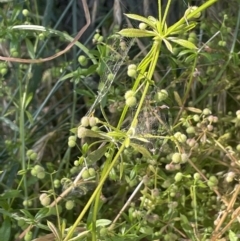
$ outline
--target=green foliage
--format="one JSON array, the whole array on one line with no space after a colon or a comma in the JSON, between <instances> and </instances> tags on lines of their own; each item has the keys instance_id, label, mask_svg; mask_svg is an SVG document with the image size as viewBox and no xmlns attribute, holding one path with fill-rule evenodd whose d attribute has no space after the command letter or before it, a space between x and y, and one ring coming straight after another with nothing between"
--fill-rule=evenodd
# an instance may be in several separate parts
<instances>
[{"instance_id":1,"label":"green foliage","mask_svg":"<svg viewBox=\"0 0 240 241\"><path fill-rule=\"evenodd\" d=\"M229 15L234 9L215 0L210 0L199 6L186 6L181 18L170 26L167 20L172 2L168 0L164 10L158 0L158 16L142 16L135 14L125 14L133 23L134 27L122 29L108 37L102 36L98 31L92 34L92 44L77 42L71 52L45 64L18 64L1 61L0 66L2 113L0 118L2 127L1 154L1 175L0 216L2 223L0 234L6 241L14 240L18 237L34 241L51 240L165 240L238 240L239 193L240 123L238 72L239 60L239 33L240 13ZM30 1L23 4L1 3L4 7L0 10L1 22L1 43L6 45L7 56L32 59L43 58L56 53L65 42L74 40L69 34L50 27L42 20L41 15L47 16L51 10L49 2L44 11L41 5L31 8ZM73 15L77 17L77 5L72 4ZM99 84L94 82L95 75L101 75ZM143 43L138 46L133 43L137 37ZM223 9L214 15L210 13L218 8ZM134 21L139 22L139 27L135 27Z\"/></svg>"}]
</instances>

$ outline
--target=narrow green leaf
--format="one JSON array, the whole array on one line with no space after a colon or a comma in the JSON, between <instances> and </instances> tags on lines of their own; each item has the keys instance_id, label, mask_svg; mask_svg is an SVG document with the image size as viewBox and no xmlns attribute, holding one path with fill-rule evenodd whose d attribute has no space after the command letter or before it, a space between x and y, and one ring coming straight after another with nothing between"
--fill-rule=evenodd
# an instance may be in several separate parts
<instances>
[{"instance_id":1,"label":"narrow green leaf","mask_svg":"<svg viewBox=\"0 0 240 241\"><path fill-rule=\"evenodd\" d=\"M202 112L202 110L197 108L191 107L185 107L185 109L194 113L196 113L201 114Z\"/></svg>"},{"instance_id":2,"label":"narrow green leaf","mask_svg":"<svg viewBox=\"0 0 240 241\"><path fill-rule=\"evenodd\" d=\"M102 225L102 227L110 225L112 222L111 220L105 219L100 219L96 221L96 227L101 227Z\"/></svg>"},{"instance_id":3,"label":"narrow green leaf","mask_svg":"<svg viewBox=\"0 0 240 241\"><path fill-rule=\"evenodd\" d=\"M210 63L212 60L212 55L209 53L202 53L199 55L204 56Z\"/></svg>"},{"instance_id":4,"label":"narrow green leaf","mask_svg":"<svg viewBox=\"0 0 240 241\"><path fill-rule=\"evenodd\" d=\"M141 145L131 142L130 145L131 146L137 151L141 153L144 157L148 158L152 158L151 154L150 153L146 148Z\"/></svg>"},{"instance_id":5,"label":"narrow green leaf","mask_svg":"<svg viewBox=\"0 0 240 241\"><path fill-rule=\"evenodd\" d=\"M163 39L164 42L168 50L172 53L173 53L173 48L171 44L169 43L170 42L165 39Z\"/></svg>"},{"instance_id":6,"label":"narrow green leaf","mask_svg":"<svg viewBox=\"0 0 240 241\"><path fill-rule=\"evenodd\" d=\"M144 234L151 235L153 233L153 229L151 227L145 226L147 227L142 226L139 231Z\"/></svg>"},{"instance_id":7,"label":"narrow green leaf","mask_svg":"<svg viewBox=\"0 0 240 241\"><path fill-rule=\"evenodd\" d=\"M237 236L234 232L230 230L229 233L229 237L230 241L238 241L239 240Z\"/></svg>"},{"instance_id":8,"label":"narrow green leaf","mask_svg":"<svg viewBox=\"0 0 240 241\"><path fill-rule=\"evenodd\" d=\"M182 108L183 104L182 101L178 93L179 92L174 91L174 96L175 100L180 108L181 106Z\"/></svg>"},{"instance_id":9,"label":"narrow green leaf","mask_svg":"<svg viewBox=\"0 0 240 241\"><path fill-rule=\"evenodd\" d=\"M83 138L87 137L98 138L105 139L109 140L110 139L107 135L106 133L93 131L89 129L82 127L83 129L82 128L83 132L82 130L81 135L79 138Z\"/></svg>"},{"instance_id":10,"label":"narrow green leaf","mask_svg":"<svg viewBox=\"0 0 240 241\"><path fill-rule=\"evenodd\" d=\"M41 219L50 215L51 215L49 212L49 208L45 207L43 208L42 208L36 213L35 218L37 220Z\"/></svg>"},{"instance_id":11,"label":"narrow green leaf","mask_svg":"<svg viewBox=\"0 0 240 241\"><path fill-rule=\"evenodd\" d=\"M128 137L126 138L124 143L126 148L128 148L130 144L130 138Z\"/></svg>"},{"instance_id":12,"label":"narrow green leaf","mask_svg":"<svg viewBox=\"0 0 240 241\"><path fill-rule=\"evenodd\" d=\"M21 191L17 190L9 190L7 191L3 192L5 193L0 194L0 200L4 200L12 198L20 197L21 195Z\"/></svg>"},{"instance_id":13,"label":"narrow green leaf","mask_svg":"<svg viewBox=\"0 0 240 241\"><path fill-rule=\"evenodd\" d=\"M196 56L195 54L190 54L192 55L187 56L184 62L187 63L191 63L193 61L195 61L193 60L197 57Z\"/></svg>"},{"instance_id":14,"label":"narrow green leaf","mask_svg":"<svg viewBox=\"0 0 240 241\"><path fill-rule=\"evenodd\" d=\"M128 28L126 29L122 29L122 30L118 32L121 36L133 38L148 37L152 37L157 36L155 32L146 30L136 29L132 28Z\"/></svg>"},{"instance_id":15,"label":"narrow green leaf","mask_svg":"<svg viewBox=\"0 0 240 241\"><path fill-rule=\"evenodd\" d=\"M34 220L34 218L32 214L27 210L25 209L21 209L20 212L22 212L24 214L25 218L30 218L28 219Z\"/></svg>"},{"instance_id":16,"label":"narrow green leaf","mask_svg":"<svg viewBox=\"0 0 240 241\"><path fill-rule=\"evenodd\" d=\"M192 54L193 52L193 50L190 50L186 49L188 50L185 49L181 51L180 51L177 56L180 57L181 57L187 54Z\"/></svg>"},{"instance_id":17,"label":"narrow green leaf","mask_svg":"<svg viewBox=\"0 0 240 241\"><path fill-rule=\"evenodd\" d=\"M90 160L90 164L89 162L90 165L97 162L99 160L100 160L105 153L108 147L106 146L108 145L105 145L100 148L92 152L88 155L88 159Z\"/></svg>"},{"instance_id":18,"label":"narrow green leaf","mask_svg":"<svg viewBox=\"0 0 240 241\"><path fill-rule=\"evenodd\" d=\"M171 37L167 38L167 39L182 46L189 49L197 49L197 47L191 42L183 39L179 39L174 37Z\"/></svg>"},{"instance_id":19,"label":"narrow green leaf","mask_svg":"<svg viewBox=\"0 0 240 241\"><path fill-rule=\"evenodd\" d=\"M198 22L192 22L190 23L188 24L190 25L185 24L185 23L181 25L176 28L173 28L173 26L169 27L166 34L167 36L170 35L182 34L187 32L192 29L196 27L197 23Z\"/></svg>"},{"instance_id":20,"label":"narrow green leaf","mask_svg":"<svg viewBox=\"0 0 240 241\"><path fill-rule=\"evenodd\" d=\"M147 18L144 17L136 14L125 14L128 18L132 19L145 23L154 29L156 28L155 24Z\"/></svg>"},{"instance_id":21,"label":"narrow green leaf","mask_svg":"<svg viewBox=\"0 0 240 241\"><path fill-rule=\"evenodd\" d=\"M70 78L73 78L74 74L74 72L70 72L72 73L69 73L63 76L60 80L61 81L63 81Z\"/></svg>"},{"instance_id":22,"label":"narrow green leaf","mask_svg":"<svg viewBox=\"0 0 240 241\"><path fill-rule=\"evenodd\" d=\"M47 220L47 224L49 228L52 232L54 236L55 236L57 241L61 241L62 240L57 229L53 223Z\"/></svg>"},{"instance_id":23,"label":"narrow green leaf","mask_svg":"<svg viewBox=\"0 0 240 241\"><path fill-rule=\"evenodd\" d=\"M13 122L9 119L4 117L0 117L0 121L2 121L7 125L13 130L18 132L19 130L18 126Z\"/></svg>"},{"instance_id":24,"label":"narrow green leaf","mask_svg":"<svg viewBox=\"0 0 240 241\"><path fill-rule=\"evenodd\" d=\"M33 93L30 93L30 95L29 93L25 102L25 108L27 108L27 107L30 103L33 97Z\"/></svg>"},{"instance_id":25,"label":"narrow green leaf","mask_svg":"<svg viewBox=\"0 0 240 241\"><path fill-rule=\"evenodd\" d=\"M25 111L25 113L27 116L27 118L32 125L34 123L33 118L31 113L27 111Z\"/></svg>"},{"instance_id":26,"label":"narrow green leaf","mask_svg":"<svg viewBox=\"0 0 240 241\"><path fill-rule=\"evenodd\" d=\"M7 218L1 223L0 234L1 240L7 241L10 240L11 230L11 223L9 218Z\"/></svg>"},{"instance_id":27,"label":"narrow green leaf","mask_svg":"<svg viewBox=\"0 0 240 241\"><path fill-rule=\"evenodd\" d=\"M194 233L189 221L185 215L181 214L180 215L180 221L181 219L180 223L183 229L186 233L189 239L190 238L191 240L195 240Z\"/></svg>"},{"instance_id":28,"label":"narrow green leaf","mask_svg":"<svg viewBox=\"0 0 240 241\"><path fill-rule=\"evenodd\" d=\"M33 59L35 59L35 55L34 48L32 42L28 39L26 38L25 40L28 52L29 56Z\"/></svg>"}]
</instances>

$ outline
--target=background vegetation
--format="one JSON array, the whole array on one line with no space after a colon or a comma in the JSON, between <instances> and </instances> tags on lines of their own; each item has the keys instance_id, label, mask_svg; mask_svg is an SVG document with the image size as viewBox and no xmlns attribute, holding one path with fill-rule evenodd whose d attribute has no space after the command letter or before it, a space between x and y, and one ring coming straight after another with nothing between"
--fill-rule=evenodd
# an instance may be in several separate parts
<instances>
[{"instance_id":1,"label":"background vegetation","mask_svg":"<svg viewBox=\"0 0 240 241\"><path fill-rule=\"evenodd\" d=\"M187 19L186 10L191 6L201 6L205 1L172 0L166 21L169 27L183 17L185 27L175 35L179 39L188 41L181 44L171 42L171 46L160 44L160 54L153 71L148 67L154 60L153 55L149 55L153 41L152 37L135 39L111 86L101 101L101 107L97 105L85 116L105 83L111 83L112 64L119 61L119 56L113 54L126 52L119 49L112 50L117 47L116 32L130 26L138 28L139 22L127 18L123 13L138 14L145 17L152 16L158 19L158 1L137 1L132 0L110 1L93 0L88 2L92 22L78 42L69 51L55 59L41 63L30 63L6 61L1 57L0 68L1 131L0 150L1 173L0 178L0 238L4 240L96 240L239 240L239 183L240 139L239 34L240 8L238 0L216 2L195 19ZM29 59L46 58L64 49L86 23L82 2L74 0L68 1L56 1L16 0L10 1L0 1L1 30L0 35L0 56ZM162 1L162 13L170 1ZM123 39L127 46L132 42L129 36ZM190 49L191 43L197 46L199 50Z\"/></svg>"}]
</instances>

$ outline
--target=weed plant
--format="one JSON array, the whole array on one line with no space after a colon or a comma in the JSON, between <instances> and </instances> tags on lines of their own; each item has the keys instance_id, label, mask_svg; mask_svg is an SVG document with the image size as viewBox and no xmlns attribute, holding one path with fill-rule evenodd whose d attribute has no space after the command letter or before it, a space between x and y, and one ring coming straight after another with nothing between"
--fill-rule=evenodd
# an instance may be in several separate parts
<instances>
[{"instance_id":1,"label":"weed plant","mask_svg":"<svg viewBox=\"0 0 240 241\"><path fill-rule=\"evenodd\" d=\"M168 26L167 19L172 2L168 0L164 10L158 0L158 16L145 17L135 14L125 14L134 27L123 28L105 39L98 31L92 38L95 48L90 50L78 41L72 51L66 58L74 56L74 60L68 61L61 55L54 63L32 64L33 60L48 57L53 45L59 48L64 41L74 41L71 36L58 30L41 26L37 3L35 14L23 8L23 4L2 4L6 11L1 10L2 29L1 38L3 60L10 60L0 62L1 84L1 123L2 127L1 156L0 237L6 241L19 239L40 241L49 240L65 241L70 240L198 240L227 240L234 241L239 239L239 180L240 138L239 134L240 120L238 73L239 59L239 31L240 12L235 18L228 13L233 10L230 5L209 23L214 6L219 6L217 0L209 0L199 6L188 6L179 21ZM77 1L71 1L74 21L76 21ZM102 77L97 87L94 80L96 73ZM13 58L25 58L29 61L19 60L15 63ZM140 41L143 37L146 44L143 49ZM53 36L60 38L60 42L56 41ZM49 3L44 14L50 9Z\"/></svg>"}]
</instances>

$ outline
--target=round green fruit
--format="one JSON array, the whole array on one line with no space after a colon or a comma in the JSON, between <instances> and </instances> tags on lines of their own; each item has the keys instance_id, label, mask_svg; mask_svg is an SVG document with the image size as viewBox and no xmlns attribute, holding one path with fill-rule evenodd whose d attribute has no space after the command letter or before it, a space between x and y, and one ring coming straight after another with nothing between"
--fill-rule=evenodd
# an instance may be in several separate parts
<instances>
[{"instance_id":1,"label":"round green fruit","mask_svg":"<svg viewBox=\"0 0 240 241\"><path fill-rule=\"evenodd\" d=\"M72 210L74 206L74 201L70 200L69 200L65 203L65 208L68 210Z\"/></svg>"},{"instance_id":2,"label":"round green fruit","mask_svg":"<svg viewBox=\"0 0 240 241\"><path fill-rule=\"evenodd\" d=\"M131 90L129 90L125 92L124 98L127 99L127 98L132 97L134 96L135 92Z\"/></svg>"},{"instance_id":3,"label":"round green fruit","mask_svg":"<svg viewBox=\"0 0 240 241\"><path fill-rule=\"evenodd\" d=\"M137 102L137 100L135 96L133 96L128 98L127 98L125 102L128 107L132 107L136 106Z\"/></svg>"},{"instance_id":4,"label":"round green fruit","mask_svg":"<svg viewBox=\"0 0 240 241\"><path fill-rule=\"evenodd\" d=\"M89 117L87 116L83 116L85 117L82 117L81 121L81 125L85 127L89 126Z\"/></svg>"},{"instance_id":5,"label":"round green fruit","mask_svg":"<svg viewBox=\"0 0 240 241\"><path fill-rule=\"evenodd\" d=\"M75 147L76 146L76 142L72 140L69 140L68 142L68 146L71 148Z\"/></svg>"},{"instance_id":6,"label":"round green fruit","mask_svg":"<svg viewBox=\"0 0 240 241\"><path fill-rule=\"evenodd\" d=\"M177 172L174 178L174 179L176 182L180 182L182 180L183 176L184 175L180 172L178 172L178 174Z\"/></svg>"},{"instance_id":7,"label":"round green fruit","mask_svg":"<svg viewBox=\"0 0 240 241\"><path fill-rule=\"evenodd\" d=\"M172 155L172 159L173 163L180 163L181 161L181 154L179 153L175 153Z\"/></svg>"},{"instance_id":8,"label":"round green fruit","mask_svg":"<svg viewBox=\"0 0 240 241\"><path fill-rule=\"evenodd\" d=\"M79 61L80 65L85 66L88 64L88 60L87 59L84 55L80 55L78 58L78 63Z\"/></svg>"},{"instance_id":9,"label":"round green fruit","mask_svg":"<svg viewBox=\"0 0 240 241\"><path fill-rule=\"evenodd\" d=\"M27 9L23 9L22 12L23 16L27 17L29 15L29 11Z\"/></svg>"}]
</instances>

